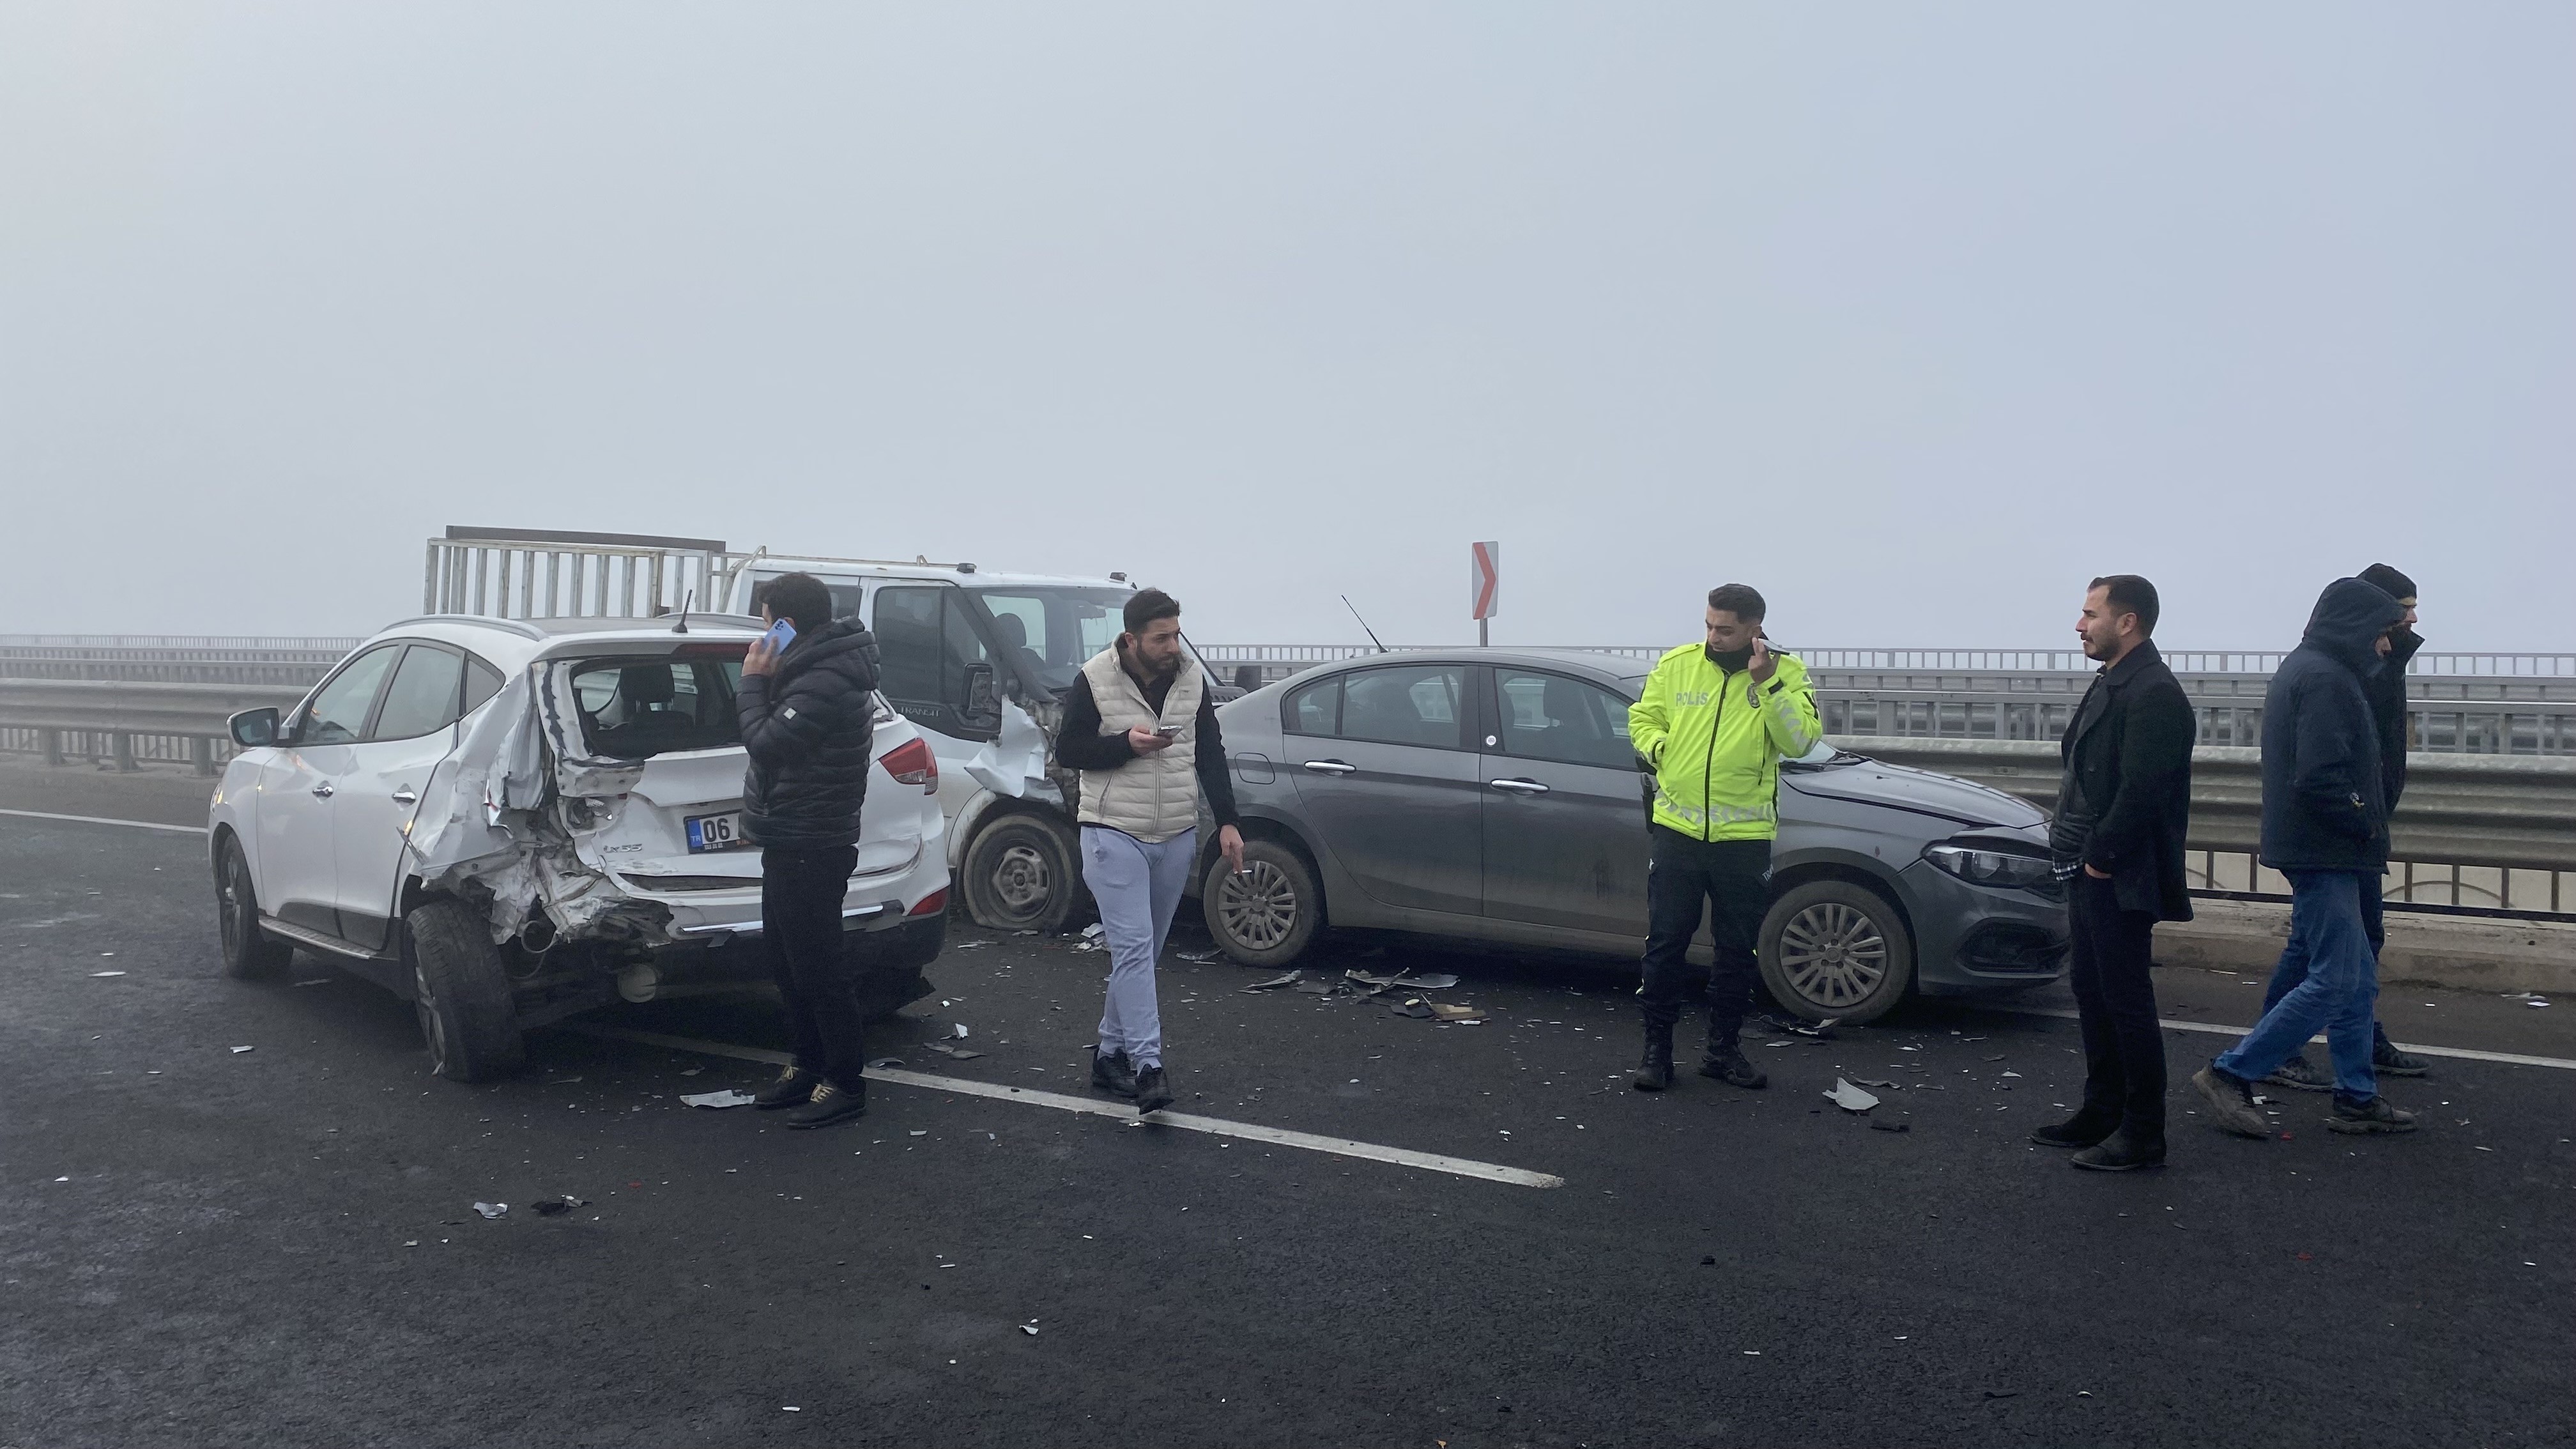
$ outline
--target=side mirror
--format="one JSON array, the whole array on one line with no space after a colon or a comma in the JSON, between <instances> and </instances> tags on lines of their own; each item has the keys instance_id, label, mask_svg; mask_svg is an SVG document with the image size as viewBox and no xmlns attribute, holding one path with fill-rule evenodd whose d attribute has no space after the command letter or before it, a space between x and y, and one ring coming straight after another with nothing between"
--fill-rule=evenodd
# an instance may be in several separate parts
<instances>
[{"instance_id":1,"label":"side mirror","mask_svg":"<svg viewBox=\"0 0 2576 1449\"><path fill-rule=\"evenodd\" d=\"M1000 710L993 667L986 662L966 665L963 675L963 710L970 718L998 714Z\"/></svg>"},{"instance_id":2,"label":"side mirror","mask_svg":"<svg viewBox=\"0 0 2576 1449\"><path fill-rule=\"evenodd\" d=\"M231 737L237 745L247 748L265 747L276 743L279 735L280 711L274 707L263 707L236 713L229 718L228 729Z\"/></svg>"}]
</instances>

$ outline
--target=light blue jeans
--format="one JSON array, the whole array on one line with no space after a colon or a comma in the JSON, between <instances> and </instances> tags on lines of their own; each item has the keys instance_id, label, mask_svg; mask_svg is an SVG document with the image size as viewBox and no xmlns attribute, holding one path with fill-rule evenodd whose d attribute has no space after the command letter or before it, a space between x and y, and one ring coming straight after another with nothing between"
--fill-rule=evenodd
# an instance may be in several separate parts
<instances>
[{"instance_id":1,"label":"light blue jeans","mask_svg":"<svg viewBox=\"0 0 2576 1449\"><path fill-rule=\"evenodd\" d=\"M1195 828L1165 842L1149 843L1112 828L1085 824L1079 833L1084 878L1098 904L1112 963L1097 1046L1103 1054L1125 1051L1137 1069L1161 1065L1161 1038L1155 972L1195 857Z\"/></svg>"},{"instance_id":2,"label":"light blue jeans","mask_svg":"<svg viewBox=\"0 0 2576 1449\"><path fill-rule=\"evenodd\" d=\"M2376 1096L2373 1026L2377 993L2377 962L2364 919L2362 892L2368 877L2358 871L2286 871L2292 894L2290 941L2283 955L2302 954L2307 968L2304 978L2275 1004L2236 1046L2216 1059L2218 1069L2249 1082L2259 1081L2301 1048L2323 1026L2335 1073L2337 1099L2357 1107Z\"/></svg>"}]
</instances>

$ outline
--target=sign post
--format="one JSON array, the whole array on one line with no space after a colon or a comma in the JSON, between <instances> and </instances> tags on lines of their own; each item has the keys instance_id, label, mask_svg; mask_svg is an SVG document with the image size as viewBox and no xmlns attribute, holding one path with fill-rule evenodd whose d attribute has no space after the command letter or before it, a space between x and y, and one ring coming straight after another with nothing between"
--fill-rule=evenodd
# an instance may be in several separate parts
<instances>
[{"instance_id":1,"label":"sign post","mask_svg":"<svg viewBox=\"0 0 2576 1449\"><path fill-rule=\"evenodd\" d=\"M1471 612L1479 627L1479 646L1489 644L1488 622L1498 609L1499 561L1499 543L1494 541L1471 543Z\"/></svg>"}]
</instances>

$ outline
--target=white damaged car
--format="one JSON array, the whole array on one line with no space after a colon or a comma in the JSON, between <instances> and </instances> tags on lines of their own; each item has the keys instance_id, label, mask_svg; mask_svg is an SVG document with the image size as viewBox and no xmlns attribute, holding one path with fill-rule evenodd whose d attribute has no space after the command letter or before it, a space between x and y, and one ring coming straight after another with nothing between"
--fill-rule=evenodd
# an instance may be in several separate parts
<instances>
[{"instance_id":1,"label":"white damaged car","mask_svg":"<svg viewBox=\"0 0 2576 1449\"><path fill-rule=\"evenodd\" d=\"M740 812L746 757L738 741L734 698L741 662L762 623L735 615L523 621L444 614L400 622L362 644L292 710L252 709L230 721L240 747L212 796L210 842L226 971L239 978L274 974L301 946L413 1001L437 1072L460 1082L491 1079L520 1065L524 1030L614 1002L762 984L759 850L744 838ZM936 761L917 729L879 699L858 860L843 912L872 1016L884 1015L928 990L919 973L943 949L949 884Z\"/></svg>"}]
</instances>

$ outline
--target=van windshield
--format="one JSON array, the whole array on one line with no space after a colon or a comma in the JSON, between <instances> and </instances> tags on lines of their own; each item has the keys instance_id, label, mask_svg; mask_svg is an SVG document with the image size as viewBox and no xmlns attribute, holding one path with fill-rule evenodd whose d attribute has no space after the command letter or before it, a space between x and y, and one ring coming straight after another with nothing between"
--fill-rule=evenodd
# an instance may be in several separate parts
<instances>
[{"instance_id":1,"label":"van windshield","mask_svg":"<svg viewBox=\"0 0 2576 1449\"><path fill-rule=\"evenodd\" d=\"M989 614L993 625L992 637L1000 651L1012 655L1019 670L1054 694L1067 690L1084 662L1112 644L1123 628L1122 611L1130 591L1117 588L999 586L969 590Z\"/></svg>"},{"instance_id":2,"label":"van windshield","mask_svg":"<svg viewBox=\"0 0 2576 1449\"><path fill-rule=\"evenodd\" d=\"M664 753L727 747L739 742L734 700L741 669L740 658L627 658L588 659L575 667L571 683L579 702L584 742L597 758L642 759Z\"/></svg>"}]
</instances>

